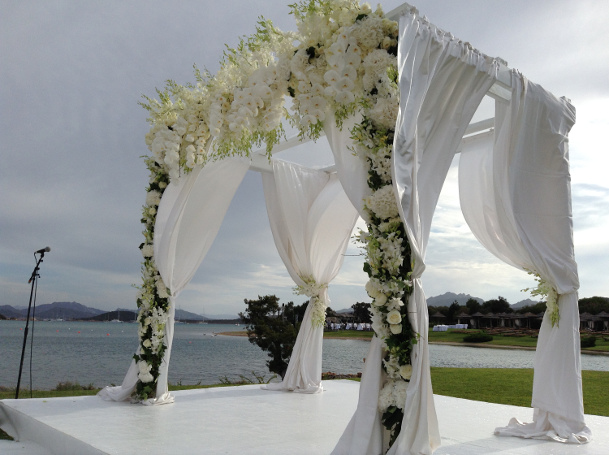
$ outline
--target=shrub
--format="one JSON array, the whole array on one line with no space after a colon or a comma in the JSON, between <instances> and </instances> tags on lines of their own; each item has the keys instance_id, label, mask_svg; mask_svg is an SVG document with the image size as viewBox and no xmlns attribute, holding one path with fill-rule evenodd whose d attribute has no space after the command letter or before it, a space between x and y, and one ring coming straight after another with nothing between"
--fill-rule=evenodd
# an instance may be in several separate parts
<instances>
[{"instance_id":1,"label":"shrub","mask_svg":"<svg viewBox=\"0 0 609 455\"><path fill-rule=\"evenodd\" d=\"M479 343L491 341L494 340L492 336L485 333L474 333L464 337L463 340L465 342L475 343Z\"/></svg>"},{"instance_id":2,"label":"shrub","mask_svg":"<svg viewBox=\"0 0 609 455\"><path fill-rule=\"evenodd\" d=\"M77 382L73 383L69 381L65 381L67 382L59 382L55 388L54 390L57 391L67 391L90 390L95 390L95 388L93 384L88 384L90 385L84 386L82 385Z\"/></svg>"},{"instance_id":3,"label":"shrub","mask_svg":"<svg viewBox=\"0 0 609 455\"><path fill-rule=\"evenodd\" d=\"M582 337L581 340L581 348L588 348L595 347L596 345L596 337L592 336L587 336L589 337Z\"/></svg>"}]
</instances>

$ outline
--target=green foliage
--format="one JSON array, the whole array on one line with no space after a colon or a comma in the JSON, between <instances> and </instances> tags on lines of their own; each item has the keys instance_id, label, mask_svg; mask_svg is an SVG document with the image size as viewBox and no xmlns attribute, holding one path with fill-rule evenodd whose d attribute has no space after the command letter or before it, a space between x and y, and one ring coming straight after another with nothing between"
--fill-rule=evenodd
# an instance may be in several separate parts
<instances>
[{"instance_id":1,"label":"green foliage","mask_svg":"<svg viewBox=\"0 0 609 455\"><path fill-rule=\"evenodd\" d=\"M277 377L276 373L267 379L265 374L252 371L250 376L240 374L236 380L228 378L226 375L219 378L222 385L226 385L230 386L235 385L261 384L266 384Z\"/></svg>"},{"instance_id":2,"label":"green foliage","mask_svg":"<svg viewBox=\"0 0 609 455\"><path fill-rule=\"evenodd\" d=\"M364 323L371 323L371 317L370 312L371 304L364 302L357 302L350 307L353 309L353 314L356 321Z\"/></svg>"},{"instance_id":3,"label":"green foliage","mask_svg":"<svg viewBox=\"0 0 609 455\"><path fill-rule=\"evenodd\" d=\"M390 447L394 443L401 430L401 426L403 418L403 411L395 406L390 406L383 414L381 418L384 427L391 432L391 435L389 443Z\"/></svg>"},{"instance_id":4,"label":"green foliage","mask_svg":"<svg viewBox=\"0 0 609 455\"><path fill-rule=\"evenodd\" d=\"M304 314L303 308L307 308L305 304L295 307L292 301L287 304L279 305L279 298L273 295L267 295L256 300L243 299L247 307L245 312L238 314L246 325L249 341L268 353L269 359L266 364L271 373L275 373L283 378L285 374L296 338L298 330L296 321L301 321Z\"/></svg>"},{"instance_id":5,"label":"green foliage","mask_svg":"<svg viewBox=\"0 0 609 455\"><path fill-rule=\"evenodd\" d=\"M90 390L97 390L92 383L86 386L81 385L77 382L73 383L69 381L64 382L59 382L53 390L58 391L67 391Z\"/></svg>"},{"instance_id":6,"label":"green foliage","mask_svg":"<svg viewBox=\"0 0 609 455\"><path fill-rule=\"evenodd\" d=\"M479 343L491 341L493 340L493 336L487 334L482 332L478 332L480 333L473 333L465 336L463 339L464 342L475 343Z\"/></svg>"},{"instance_id":7,"label":"green foliage","mask_svg":"<svg viewBox=\"0 0 609 455\"><path fill-rule=\"evenodd\" d=\"M461 308L458 302L455 300L450 306L448 309L448 313L447 315L449 322L453 323L456 322L456 316L461 312Z\"/></svg>"},{"instance_id":8,"label":"green foliage","mask_svg":"<svg viewBox=\"0 0 609 455\"><path fill-rule=\"evenodd\" d=\"M596 337L594 336L584 336L582 337L581 338L581 348L591 348L596 346Z\"/></svg>"},{"instance_id":9,"label":"green foliage","mask_svg":"<svg viewBox=\"0 0 609 455\"><path fill-rule=\"evenodd\" d=\"M508 301L503 297L499 296L497 299L493 299L488 301L485 301L482 305L482 313L509 313L513 312L513 311Z\"/></svg>"},{"instance_id":10,"label":"green foliage","mask_svg":"<svg viewBox=\"0 0 609 455\"><path fill-rule=\"evenodd\" d=\"M517 313L521 314L530 313L537 314L545 312L546 308L546 303L544 302L540 302L534 305L528 305L517 310Z\"/></svg>"},{"instance_id":11,"label":"green foliage","mask_svg":"<svg viewBox=\"0 0 609 455\"><path fill-rule=\"evenodd\" d=\"M609 298L603 297L593 296L595 297L583 298L579 300L579 309L580 313L587 312L591 314L597 314L604 311L609 313Z\"/></svg>"},{"instance_id":12,"label":"green foliage","mask_svg":"<svg viewBox=\"0 0 609 455\"><path fill-rule=\"evenodd\" d=\"M465 305L467 308L470 315L471 315L481 311L482 306L479 301L473 298L469 298L466 303Z\"/></svg>"}]
</instances>

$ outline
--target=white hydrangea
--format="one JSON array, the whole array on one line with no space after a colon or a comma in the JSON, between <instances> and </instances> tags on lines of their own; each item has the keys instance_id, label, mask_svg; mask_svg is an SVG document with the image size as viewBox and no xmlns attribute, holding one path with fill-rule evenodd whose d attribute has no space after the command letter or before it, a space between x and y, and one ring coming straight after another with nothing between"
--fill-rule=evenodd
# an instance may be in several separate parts
<instances>
[{"instance_id":1,"label":"white hydrangea","mask_svg":"<svg viewBox=\"0 0 609 455\"><path fill-rule=\"evenodd\" d=\"M147 192L146 201L146 205L151 206L158 206L161 200L161 193L155 190L152 190Z\"/></svg>"},{"instance_id":2,"label":"white hydrangea","mask_svg":"<svg viewBox=\"0 0 609 455\"><path fill-rule=\"evenodd\" d=\"M144 245L142 248L142 255L146 258L152 257L154 254L154 249L153 245L149 244L144 244Z\"/></svg>"},{"instance_id":3,"label":"white hydrangea","mask_svg":"<svg viewBox=\"0 0 609 455\"><path fill-rule=\"evenodd\" d=\"M375 214L379 219L387 219L395 217L399 215L395 193L392 185L385 185L364 200L365 206Z\"/></svg>"},{"instance_id":4,"label":"white hydrangea","mask_svg":"<svg viewBox=\"0 0 609 455\"><path fill-rule=\"evenodd\" d=\"M137 362L138 366L138 379L143 383L147 383L152 382L154 381L154 377L152 376L151 371L152 365L151 365L144 361L139 361Z\"/></svg>"}]
</instances>

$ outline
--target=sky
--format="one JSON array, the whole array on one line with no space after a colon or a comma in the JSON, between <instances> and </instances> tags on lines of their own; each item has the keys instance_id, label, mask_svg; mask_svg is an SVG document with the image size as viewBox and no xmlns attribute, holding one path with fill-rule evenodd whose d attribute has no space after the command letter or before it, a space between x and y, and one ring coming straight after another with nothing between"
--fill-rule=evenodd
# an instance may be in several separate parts
<instances>
[{"instance_id":1,"label":"sky","mask_svg":"<svg viewBox=\"0 0 609 455\"><path fill-rule=\"evenodd\" d=\"M296 29L286 0L174 1L146 0L89 2L52 0L0 1L0 305L28 306L30 291L28 280L35 265L34 251L50 246L41 265L36 304L70 300L104 310L136 307L136 288L140 281L142 228L140 218L148 177L142 157L148 153L144 140L148 128L146 111L138 105L144 95L153 96L168 78L182 84L194 82L193 64L216 73L225 45L236 46L239 37L253 33L258 16L270 19L282 30ZM609 195L607 145L604 135L609 128L609 9L594 0L422 0L413 4L433 23L489 55L500 57L554 94L570 98L577 110L577 122L571 132L570 142L575 253L580 275L580 297L609 296ZM179 296L177 308L205 315L235 315L245 309L243 300L274 293L284 302L304 303L304 296L293 295L293 285L275 249L266 214L260 174L249 170L229 209L217 239L188 287ZM456 182L458 160L456 156L437 207L427 253L423 283L427 297L449 292L466 293L486 300L503 296L512 304L530 297L520 289L533 286L531 277L495 259L474 239L460 212ZM331 308L338 310L369 299L364 290L367 279L360 250L352 244L348 250L342 270L330 286ZM386 13L402 3L397 0L381 3Z\"/></svg>"}]
</instances>

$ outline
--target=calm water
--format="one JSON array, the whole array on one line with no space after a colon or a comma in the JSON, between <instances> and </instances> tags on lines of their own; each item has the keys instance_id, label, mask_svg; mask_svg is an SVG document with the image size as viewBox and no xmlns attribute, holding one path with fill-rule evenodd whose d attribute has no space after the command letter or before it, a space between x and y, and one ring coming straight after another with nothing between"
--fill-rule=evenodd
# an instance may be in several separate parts
<instances>
[{"instance_id":1,"label":"calm water","mask_svg":"<svg viewBox=\"0 0 609 455\"><path fill-rule=\"evenodd\" d=\"M122 323L65 322L36 322L34 328L34 340L32 364L32 388L45 389L54 388L58 383L68 381L99 386L121 383L137 345L137 324ZM170 383L197 384L216 384L221 378L238 379L239 375L251 376L252 371L270 377L266 367L266 354L244 337L214 336L215 332L245 330L239 326L208 324L176 324L169 375ZM532 368L534 352L530 351L484 349L448 346L430 345L431 366L453 367ZM323 347L322 370L337 373L357 373L363 370L363 359L367 354L369 345L367 341L325 339ZM0 386L16 387L25 321L0 321ZM582 369L609 371L609 357L582 355ZM30 343L32 328L31 323L21 382L21 390L29 389L30 373Z\"/></svg>"}]
</instances>

